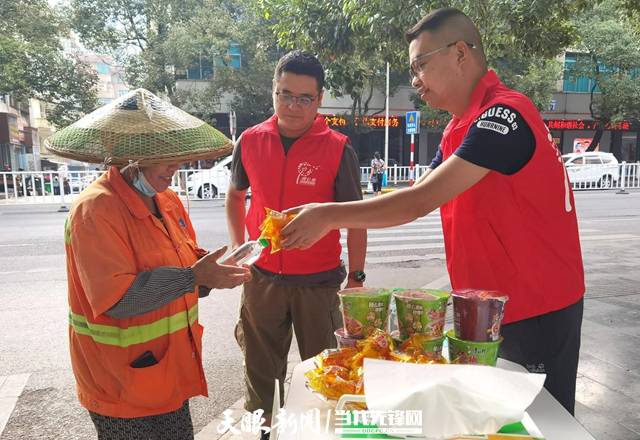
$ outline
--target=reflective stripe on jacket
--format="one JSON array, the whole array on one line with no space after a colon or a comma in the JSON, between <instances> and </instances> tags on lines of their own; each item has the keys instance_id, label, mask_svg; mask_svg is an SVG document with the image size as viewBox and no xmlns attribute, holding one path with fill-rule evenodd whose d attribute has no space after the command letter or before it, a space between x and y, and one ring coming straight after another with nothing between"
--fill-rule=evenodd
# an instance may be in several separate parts
<instances>
[{"instance_id":1,"label":"reflective stripe on jacket","mask_svg":"<svg viewBox=\"0 0 640 440\"><path fill-rule=\"evenodd\" d=\"M196 244L192 225L178 197L170 189L154 197L163 219L156 218L124 180L116 168L112 169L82 192L73 206L65 227L65 241L69 296L69 331L71 358L80 403L91 411L107 416L129 418L161 414L173 411L181 407L186 399L198 395L207 395L207 388L201 361L202 326L198 322L198 297L196 292L191 292L157 309L141 315L122 319L112 318L104 313L119 301L130 286L138 273L162 266L189 267L204 253ZM143 368L132 368L131 363L148 351L156 358L157 364Z\"/></svg>"}]
</instances>

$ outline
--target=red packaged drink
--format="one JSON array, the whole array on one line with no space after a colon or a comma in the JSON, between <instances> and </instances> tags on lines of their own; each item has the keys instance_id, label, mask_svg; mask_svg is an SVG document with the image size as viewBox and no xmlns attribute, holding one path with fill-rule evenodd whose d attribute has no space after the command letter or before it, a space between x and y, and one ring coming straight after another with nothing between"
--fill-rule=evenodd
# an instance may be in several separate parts
<instances>
[{"instance_id":1,"label":"red packaged drink","mask_svg":"<svg viewBox=\"0 0 640 440\"><path fill-rule=\"evenodd\" d=\"M473 289L460 289L452 291L453 304L455 337L464 341L483 342L491 342L498 341L500 337L500 327L504 314L504 306L508 299L508 296L496 291Z\"/></svg>"}]
</instances>

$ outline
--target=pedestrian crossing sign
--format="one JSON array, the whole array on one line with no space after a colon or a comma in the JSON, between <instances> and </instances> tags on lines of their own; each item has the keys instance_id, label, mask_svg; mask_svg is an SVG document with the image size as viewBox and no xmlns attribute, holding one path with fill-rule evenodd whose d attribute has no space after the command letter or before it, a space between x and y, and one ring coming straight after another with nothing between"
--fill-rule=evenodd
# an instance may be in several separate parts
<instances>
[{"instance_id":1,"label":"pedestrian crossing sign","mask_svg":"<svg viewBox=\"0 0 640 440\"><path fill-rule=\"evenodd\" d=\"M406 112L406 134L419 134L420 128L420 112L418 111Z\"/></svg>"}]
</instances>

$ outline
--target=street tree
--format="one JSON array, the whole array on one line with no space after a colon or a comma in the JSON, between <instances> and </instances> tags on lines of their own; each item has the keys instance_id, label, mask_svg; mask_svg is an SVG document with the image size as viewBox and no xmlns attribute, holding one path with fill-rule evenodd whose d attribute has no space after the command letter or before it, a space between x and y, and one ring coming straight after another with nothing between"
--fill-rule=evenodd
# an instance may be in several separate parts
<instances>
[{"instance_id":1,"label":"street tree","mask_svg":"<svg viewBox=\"0 0 640 440\"><path fill-rule=\"evenodd\" d=\"M48 120L56 126L62 127L77 119L83 114L93 110L97 104L95 92L97 77L88 66L71 55L64 53L60 42L61 38L66 37L68 30L59 15L51 9L46 0L3 0L0 4L0 95L11 95L19 101L29 98L36 98L49 104Z\"/></svg>"},{"instance_id":2,"label":"street tree","mask_svg":"<svg viewBox=\"0 0 640 440\"><path fill-rule=\"evenodd\" d=\"M281 44L287 47L303 48L316 52L327 67L330 92L337 96L348 95L354 100L353 115L367 111L369 92L384 81L384 64L388 61L396 72L406 72L408 64L406 43L403 38L404 32L431 10L447 6L457 7L467 13L478 26L482 36L490 66L495 69L505 82L530 96L539 108L546 108L561 70L554 58L575 40L576 31L570 19L588 5L585 0L542 0L534 2L522 0L489 0L480 2L454 1L428 1L402 0L391 2L380 0L338 0L333 2L261 0L260 7L265 16L272 20L272 28ZM397 81L394 85L409 84L409 75L396 75ZM438 117L439 112L429 112Z\"/></svg>"},{"instance_id":3,"label":"street tree","mask_svg":"<svg viewBox=\"0 0 640 440\"><path fill-rule=\"evenodd\" d=\"M173 27L185 22L192 17L194 12L202 3L198 0L71 0L68 12L71 25L86 46L99 52L112 54L125 65L126 82L133 87L143 87L155 93L160 93L172 98L175 92L175 78L173 74L173 62L167 54L167 46Z\"/></svg>"},{"instance_id":4,"label":"street tree","mask_svg":"<svg viewBox=\"0 0 640 440\"><path fill-rule=\"evenodd\" d=\"M270 95L272 73L278 53L274 37L268 30L262 17L258 15L252 1L223 0L71 0L70 13L73 25L85 44L95 50L112 54L124 64L127 83L134 87L143 87L167 97L175 104L211 123L215 123L214 116L222 101L228 102L236 110L240 124L256 123L270 113L272 105ZM208 70L199 82L177 87L176 73L206 62ZM230 46L238 47L241 52L241 66L232 66Z\"/></svg>"},{"instance_id":5,"label":"street tree","mask_svg":"<svg viewBox=\"0 0 640 440\"><path fill-rule=\"evenodd\" d=\"M591 80L589 111L593 120L596 121L596 131L587 151L593 151L597 147L608 124L627 120L636 121L640 120L640 34L624 11L623 2L616 0L605 0L576 18L576 23L579 33L578 53L576 62L566 73L568 78L576 81L581 78L587 78Z\"/></svg>"},{"instance_id":6,"label":"street tree","mask_svg":"<svg viewBox=\"0 0 640 440\"><path fill-rule=\"evenodd\" d=\"M224 1L206 1L200 10L187 22L174 28L169 45L172 49L171 54L177 65L185 66L199 54L206 53L212 54L214 61L214 75L206 86L199 90L179 90L177 94L179 103L184 105L185 110L190 111L205 119L213 118L213 111L224 99L237 114L239 127L247 127L262 121L273 113L271 94L273 71L281 52L263 17L258 13L254 1L226 0ZM230 47L235 47L240 57L234 61L233 57L238 55L230 53Z\"/></svg>"}]
</instances>

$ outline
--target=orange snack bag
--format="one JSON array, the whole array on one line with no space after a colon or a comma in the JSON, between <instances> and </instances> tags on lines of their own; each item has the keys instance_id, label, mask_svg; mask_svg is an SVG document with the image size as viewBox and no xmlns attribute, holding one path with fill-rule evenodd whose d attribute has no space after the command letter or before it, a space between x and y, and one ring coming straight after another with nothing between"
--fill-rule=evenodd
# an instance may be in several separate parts
<instances>
[{"instance_id":1,"label":"orange snack bag","mask_svg":"<svg viewBox=\"0 0 640 440\"><path fill-rule=\"evenodd\" d=\"M265 208L266 216L259 228L261 232L259 239L266 239L270 241L271 245L271 254L276 253L282 249L280 233L283 227L291 221L296 216L291 214L287 215L269 208Z\"/></svg>"}]
</instances>

